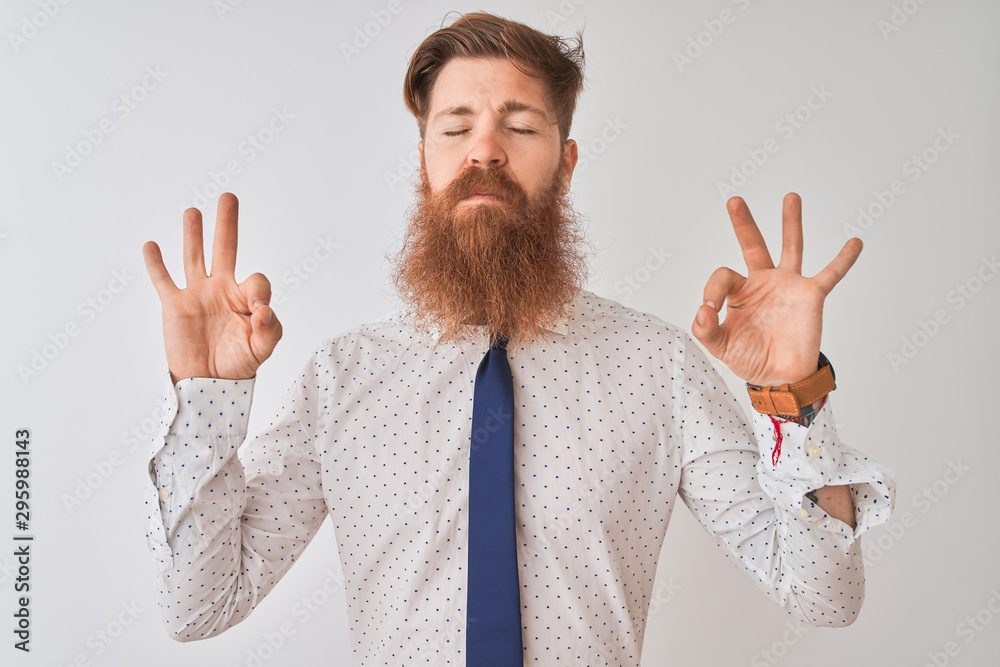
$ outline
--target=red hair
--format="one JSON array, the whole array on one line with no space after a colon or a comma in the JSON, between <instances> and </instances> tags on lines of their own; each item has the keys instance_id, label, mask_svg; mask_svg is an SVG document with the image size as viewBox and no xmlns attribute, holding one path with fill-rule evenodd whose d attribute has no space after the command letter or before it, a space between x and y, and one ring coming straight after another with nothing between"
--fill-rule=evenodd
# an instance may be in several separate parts
<instances>
[{"instance_id":1,"label":"red hair","mask_svg":"<svg viewBox=\"0 0 1000 667\"><path fill-rule=\"evenodd\" d=\"M529 76L542 78L547 84L551 104L556 115L562 141L568 138L577 99L582 90L584 57L581 32L573 41L545 34L524 24L486 13L468 13L461 16L449 26L439 29L424 40L411 57L404 82L404 100L408 109L417 119L421 138L424 137L431 91L441 69L453 58L505 58Z\"/></svg>"}]
</instances>

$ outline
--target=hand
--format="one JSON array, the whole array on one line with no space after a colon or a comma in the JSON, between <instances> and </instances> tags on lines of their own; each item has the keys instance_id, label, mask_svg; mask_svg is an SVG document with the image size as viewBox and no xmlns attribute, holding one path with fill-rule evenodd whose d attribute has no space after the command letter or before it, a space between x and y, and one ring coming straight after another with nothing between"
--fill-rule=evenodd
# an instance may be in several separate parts
<instances>
[{"instance_id":1,"label":"hand","mask_svg":"<svg viewBox=\"0 0 1000 667\"><path fill-rule=\"evenodd\" d=\"M739 196L729 199L727 207L749 273L746 277L726 267L719 268L712 274L704 290L704 304L699 307L691 332L713 355L725 363L735 374L751 384L769 386L800 382L817 371L822 327L822 307L825 298L856 261L863 247L859 238L849 239L839 253L822 271L810 278L801 275L803 239L801 217L801 199L796 193L788 193L783 200L782 225L782 250L779 265L775 267L762 236L745 202ZM719 311L724 301L728 306L725 320L720 326Z\"/></svg>"},{"instance_id":2,"label":"hand","mask_svg":"<svg viewBox=\"0 0 1000 667\"><path fill-rule=\"evenodd\" d=\"M212 274L207 275L204 259L201 211L188 208L183 215L183 260L187 288L178 290L163 263L159 247L152 240L143 246L143 257L148 273L161 301L167 362L174 382L187 377L241 379L252 378L259 367L271 354L282 334L281 326L268 304L271 296L270 283L261 273L255 273L238 285L234 276L237 247L238 200L232 193L223 193L219 199L212 257Z\"/></svg>"}]
</instances>

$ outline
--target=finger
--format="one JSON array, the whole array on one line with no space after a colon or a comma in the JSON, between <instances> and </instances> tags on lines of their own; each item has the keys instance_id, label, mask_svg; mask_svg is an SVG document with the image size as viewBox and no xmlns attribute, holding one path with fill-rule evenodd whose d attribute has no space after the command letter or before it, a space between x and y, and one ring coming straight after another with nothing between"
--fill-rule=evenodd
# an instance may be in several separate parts
<instances>
[{"instance_id":1,"label":"finger","mask_svg":"<svg viewBox=\"0 0 1000 667\"><path fill-rule=\"evenodd\" d=\"M238 199L231 193L223 193L218 200L218 205L213 247L211 275L216 276L223 275L234 276L236 262L237 244L237 233Z\"/></svg>"},{"instance_id":2,"label":"finger","mask_svg":"<svg viewBox=\"0 0 1000 667\"><path fill-rule=\"evenodd\" d=\"M271 297L271 287L267 278L262 273L254 273L240 284L240 288L246 298L246 302L251 312L261 305L268 305Z\"/></svg>"},{"instance_id":3,"label":"finger","mask_svg":"<svg viewBox=\"0 0 1000 667\"><path fill-rule=\"evenodd\" d=\"M739 290L746 281L745 277L726 267L719 267L710 277L704 290L704 302L699 308L692 326L692 332L711 354L719 358L723 356L725 347L724 340L724 333L719 324L719 311L730 294Z\"/></svg>"},{"instance_id":4,"label":"finger","mask_svg":"<svg viewBox=\"0 0 1000 667\"><path fill-rule=\"evenodd\" d=\"M797 193L788 193L783 200L782 219L782 249L779 265L793 270L801 275L803 244L801 199Z\"/></svg>"},{"instance_id":5,"label":"finger","mask_svg":"<svg viewBox=\"0 0 1000 667\"><path fill-rule=\"evenodd\" d=\"M744 200L739 197L731 197L726 204L746 264L749 271L753 271L774 268L774 265L763 238Z\"/></svg>"},{"instance_id":6,"label":"finger","mask_svg":"<svg viewBox=\"0 0 1000 667\"><path fill-rule=\"evenodd\" d=\"M724 352L724 335L719 323L718 312L707 304L702 304L699 308L691 328L692 333L713 356L721 358Z\"/></svg>"},{"instance_id":7,"label":"finger","mask_svg":"<svg viewBox=\"0 0 1000 667\"><path fill-rule=\"evenodd\" d=\"M184 211L183 218L183 263L187 285L198 279L204 279L207 275L204 260L203 233L202 213L196 208L189 208Z\"/></svg>"},{"instance_id":8,"label":"finger","mask_svg":"<svg viewBox=\"0 0 1000 667\"><path fill-rule=\"evenodd\" d=\"M727 267L720 267L713 272L706 284L703 294L703 302L711 306L718 313L729 295L739 290L746 283L746 278L737 272Z\"/></svg>"},{"instance_id":9,"label":"finger","mask_svg":"<svg viewBox=\"0 0 1000 667\"><path fill-rule=\"evenodd\" d=\"M282 334L282 327L270 306L261 306L254 311L250 318L252 332L250 339L251 351L259 363L263 363L272 353Z\"/></svg>"},{"instance_id":10,"label":"finger","mask_svg":"<svg viewBox=\"0 0 1000 667\"><path fill-rule=\"evenodd\" d=\"M155 242L149 241L143 245L143 259L148 273L152 283L162 301L166 296L178 290L170 276L163 262L160 250Z\"/></svg>"},{"instance_id":11,"label":"finger","mask_svg":"<svg viewBox=\"0 0 1000 667\"><path fill-rule=\"evenodd\" d=\"M828 265L812 279L828 294L833 288L846 274L856 261L864 245L860 238L851 238L845 244L839 253Z\"/></svg>"}]
</instances>

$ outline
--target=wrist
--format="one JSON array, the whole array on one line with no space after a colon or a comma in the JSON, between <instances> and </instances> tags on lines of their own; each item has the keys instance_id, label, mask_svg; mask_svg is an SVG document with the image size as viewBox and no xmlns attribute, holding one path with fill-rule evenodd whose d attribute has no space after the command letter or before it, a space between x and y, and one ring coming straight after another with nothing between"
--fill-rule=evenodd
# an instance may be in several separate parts
<instances>
[{"instance_id":1,"label":"wrist","mask_svg":"<svg viewBox=\"0 0 1000 667\"><path fill-rule=\"evenodd\" d=\"M815 414L822 406L822 402L830 391L836 388L834 370L828 359L821 352L818 363L819 369L812 375L799 382L772 386L760 387L747 382L747 387L754 409L764 414L781 417L788 420L808 419L809 415Z\"/></svg>"},{"instance_id":2,"label":"wrist","mask_svg":"<svg viewBox=\"0 0 1000 667\"><path fill-rule=\"evenodd\" d=\"M827 395L824 398L808 406L802 407L797 415L776 415L780 421L799 424L799 425L808 427L815 419L819 412L829 399Z\"/></svg>"}]
</instances>

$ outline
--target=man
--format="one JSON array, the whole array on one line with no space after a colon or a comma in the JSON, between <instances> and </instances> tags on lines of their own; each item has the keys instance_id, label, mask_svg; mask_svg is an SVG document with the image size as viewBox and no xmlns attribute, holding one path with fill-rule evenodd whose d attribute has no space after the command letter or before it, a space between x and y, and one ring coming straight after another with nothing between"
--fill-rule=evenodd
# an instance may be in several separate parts
<instances>
[{"instance_id":1,"label":"man","mask_svg":"<svg viewBox=\"0 0 1000 667\"><path fill-rule=\"evenodd\" d=\"M827 397L833 371L819 351L823 300L860 254L861 242L853 238L824 270L812 278L801 277L801 203L794 193L784 199L781 261L775 267L746 205L736 197L727 206L749 270L746 277L723 267L710 277L692 328L700 342L750 385L759 412L747 419L703 353L681 329L581 289L587 272L581 234L567 198L578 149L568 135L582 76L582 49L493 15L468 14L428 37L412 56L403 94L420 127L421 187L393 273L402 301L399 311L321 343L286 394L265 431L250 441L242 462L235 454L245 435L253 378L282 335L266 278L257 273L236 284L237 202L229 193L220 197L210 276L205 270L200 212L185 211L183 255L187 288L177 289L152 241L144 246L144 259L162 303L170 388L162 438L150 457L149 538L160 576L161 610L171 636L182 641L211 637L243 619L281 579L329 514L335 526L349 611L351 637L360 664L535 664L638 665L658 556L677 494L777 603L815 625L847 625L855 619L864 594L859 534L887 519L893 493L888 472L838 442ZM512 412L482 398L493 377L506 378ZM513 451L492 460L499 448L506 433Z\"/></svg>"}]
</instances>

